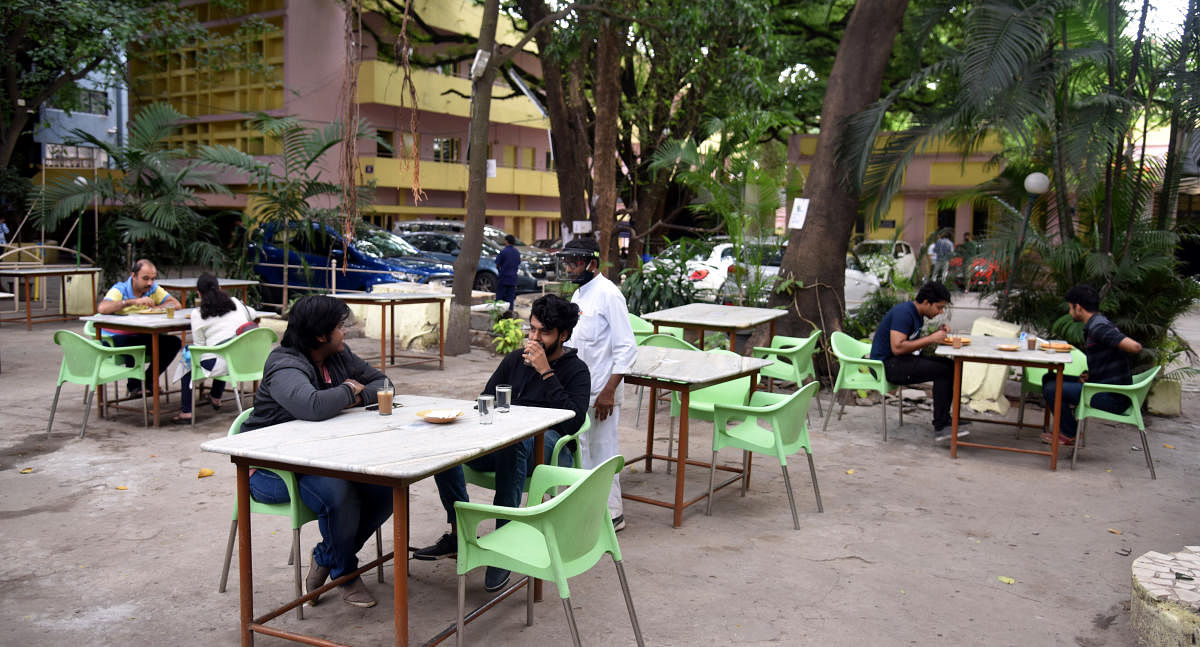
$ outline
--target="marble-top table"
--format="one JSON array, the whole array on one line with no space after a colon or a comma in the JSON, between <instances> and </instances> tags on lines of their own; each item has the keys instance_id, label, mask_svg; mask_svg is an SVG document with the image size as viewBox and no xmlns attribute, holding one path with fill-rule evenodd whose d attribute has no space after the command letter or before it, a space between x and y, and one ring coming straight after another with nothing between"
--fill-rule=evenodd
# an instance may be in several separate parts
<instances>
[{"instance_id":1,"label":"marble-top table","mask_svg":"<svg viewBox=\"0 0 1200 647\"><path fill-rule=\"evenodd\" d=\"M702 500L707 496L707 491L688 501L684 500L685 470L687 465L710 467L708 463L687 459L690 392L718 383L750 376L751 384L755 384L757 372L764 366L771 364L772 360L682 349L639 346L636 360L624 379L626 383L650 387L650 401L645 454L627 461L627 466L644 459L646 472L652 472L652 460L656 458L677 464L674 501L664 501L622 492L623 498L673 509L673 525L678 528L682 522L682 513L685 508ZM653 454L656 397L658 388L678 392L681 403L677 457ZM717 467L724 471L736 472L736 476L720 484L716 489L720 489L740 479L742 472L739 468Z\"/></svg>"},{"instance_id":2,"label":"marble-top table","mask_svg":"<svg viewBox=\"0 0 1200 647\"><path fill-rule=\"evenodd\" d=\"M186 332L190 330L190 316L194 308L177 309L172 317L162 314L97 314L78 318L82 321L95 323L96 340L102 339L102 329L124 334L145 334L151 338L151 346L148 350L151 360L153 374L152 397L154 427L160 426L160 380L156 378L160 374L159 358L159 338L160 334L183 333L186 337ZM264 316L273 316L274 313L250 309L255 321ZM98 393L97 404L103 411L103 389Z\"/></svg>"},{"instance_id":3,"label":"marble-top table","mask_svg":"<svg viewBox=\"0 0 1200 647\"><path fill-rule=\"evenodd\" d=\"M98 292L97 281L102 268L87 266L60 265L33 265L29 266L6 267L0 266L0 276L9 276L21 279L25 297L25 318L27 330L31 330L33 319L62 321L72 319L66 312L67 304L66 277L76 275L89 275L91 283L92 307L94 311ZM41 278L55 277L59 278L61 296L62 294L59 313L32 315L32 298L31 281ZM0 318L0 322L20 320L20 317ZM43 294L43 304L47 295Z\"/></svg>"},{"instance_id":4,"label":"marble-top table","mask_svg":"<svg viewBox=\"0 0 1200 647\"><path fill-rule=\"evenodd\" d=\"M770 338L774 337L776 319L786 314L787 310L710 304L706 303L692 303L686 305L644 314L640 317L654 324L656 334L660 325L666 325L698 330L701 350L703 350L705 330L711 330L728 334L730 341L730 349L736 353L736 332L753 328L765 323L770 323Z\"/></svg>"},{"instance_id":5,"label":"marble-top table","mask_svg":"<svg viewBox=\"0 0 1200 647\"><path fill-rule=\"evenodd\" d=\"M1058 440L1062 409L1062 387L1065 367L1071 362L1071 353L1042 350L1029 350L1020 339L971 335L971 343L960 348L940 344L935 354L954 359L954 383L952 407L952 428L950 448L950 456L956 459L958 447L965 446L1050 456L1050 470L1056 470L1059 444ZM1041 426L1000 420L960 418L962 373L963 362L975 362L1013 366L1044 368L1055 374L1055 400L1053 408L1052 440L1049 451L991 445L982 443L962 441L957 438L959 419L1041 429ZM999 346L1015 346L1019 349L1014 351L1001 350Z\"/></svg>"},{"instance_id":6,"label":"marble-top table","mask_svg":"<svg viewBox=\"0 0 1200 647\"><path fill-rule=\"evenodd\" d=\"M196 290L198 277L182 277L180 278L161 278L156 281L158 285L168 291L176 294L181 304L186 306L188 296ZM256 280L240 279L218 278L219 287L223 290L235 289L241 291L241 300L244 304L248 298L248 291L251 286L257 286L260 282Z\"/></svg>"},{"instance_id":7,"label":"marble-top table","mask_svg":"<svg viewBox=\"0 0 1200 647\"><path fill-rule=\"evenodd\" d=\"M415 481L535 435L535 465L544 462L543 430L574 417L572 410L512 406L510 413L495 413L492 425L480 425L474 402L412 395L396 395L393 415L386 416L359 408L349 409L332 419L318 422L298 420L204 442L201 450L230 455L237 468L237 509L249 510L250 500L248 484L250 466L267 467L383 485L393 489L393 546L408 547L408 487ZM254 632L315 644L307 637L265 626L266 622L352 577L374 568L381 559L259 618L254 618L250 514L238 515L241 644L252 644ZM394 621L396 645L408 645L408 582L407 559L394 560ZM451 424L431 424L417 417L418 410L457 408L465 414ZM505 596L522 583L517 583L500 594Z\"/></svg>"},{"instance_id":8,"label":"marble-top table","mask_svg":"<svg viewBox=\"0 0 1200 647\"><path fill-rule=\"evenodd\" d=\"M334 293L327 295L350 304L379 305L381 310L380 344L381 350L379 367L382 371L389 362L388 347L388 340L390 340L390 364L395 366L397 357L413 360L399 366L404 366L437 360L440 370L444 370L445 309L441 304L453 296L449 294L427 292L423 293L405 293L380 292L367 294L353 293ZM395 306L438 303L439 321L438 329L439 349L437 358L428 355L416 354L405 354L397 355L395 348Z\"/></svg>"}]
</instances>

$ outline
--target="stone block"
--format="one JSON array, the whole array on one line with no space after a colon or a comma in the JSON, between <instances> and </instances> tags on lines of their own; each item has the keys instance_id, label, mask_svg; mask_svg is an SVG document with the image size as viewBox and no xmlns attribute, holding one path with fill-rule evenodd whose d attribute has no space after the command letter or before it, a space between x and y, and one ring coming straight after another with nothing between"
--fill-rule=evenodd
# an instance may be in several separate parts
<instances>
[{"instance_id":1,"label":"stone block","mask_svg":"<svg viewBox=\"0 0 1200 647\"><path fill-rule=\"evenodd\" d=\"M1149 413L1156 415L1173 417L1180 416L1182 412L1182 384L1176 381L1168 380L1157 380L1153 384L1147 396L1146 402Z\"/></svg>"}]
</instances>

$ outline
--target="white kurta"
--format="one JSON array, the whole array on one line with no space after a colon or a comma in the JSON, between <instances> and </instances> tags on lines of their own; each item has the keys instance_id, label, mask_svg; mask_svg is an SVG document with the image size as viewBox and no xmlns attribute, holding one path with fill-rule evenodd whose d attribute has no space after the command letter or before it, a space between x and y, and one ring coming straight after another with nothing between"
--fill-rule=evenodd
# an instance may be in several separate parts
<instances>
[{"instance_id":1,"label":"white kurta","mask_svg":"<svg viewBox=\"0 0 1200 647\"><path fill-rule=\"evenodd\" d=\"M626 300L618 288L604 276L598 275L573 293L572 301L580 307L580 319L566 345L576 349L581 359L587 364L591 377L590 412L593 426L581 437L580 450L583 467L590 469L619 453L618 430L620 411L624 398L624 385L619 386L614 394L615 404L612 414L602 422L597 420L594 407L596 398L614 374L627 374L636 359L636 343L629 320ZM608 503L610 514L615 518L623 514L619 476L615 475Z\"/></svg>"}]
</instances>

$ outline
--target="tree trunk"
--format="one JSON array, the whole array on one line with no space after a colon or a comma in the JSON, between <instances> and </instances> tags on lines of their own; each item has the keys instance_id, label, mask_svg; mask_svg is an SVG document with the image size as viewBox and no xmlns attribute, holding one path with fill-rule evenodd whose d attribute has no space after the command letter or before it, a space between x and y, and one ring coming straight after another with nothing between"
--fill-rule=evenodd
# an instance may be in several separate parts
<instances>
[{"instance_id":1,"label":"tree trunk","mask_svg":"<svg viewBox=\"0 0 1200 647\"><path fill-rule=\"evenodd\" d=\"M822 328L826 337L841 328L844 308L844 279L845 257L858 210L859 196L847 190L840 181L836 163L836 152L842 137L844 120L879 98L884 70L908 4L907 0L878 0L874 2L856 4L838 48L822 107L820 133L804 195L811 200L803 230L790 230L788 247L782 263L781 275L800 281L803 285L785 294L772 295L771 305L789 305L789 314L778 321L777 333L787 335L805 335L814 328Z\"/></svg>"},{"instance_id":2,"label":"tree trunk","mask_svg":"<svg viewBox=\"0 0 1200 647\"><path fill-rule=\"evenodd\" d=\"M496 65L489 63L480 75L473 78L468 153L469 179L463 245L454 265L453 297L450 308L450 315L445 347L446 354L456 355L470 352L470 311L472 286L480 257L487 198L487 143L493 82L496 74ZM478 46L480 51L487 52L495 58L495 35L498 17L498 0L486 0L479 35Z\"/></svg>"},{"instance_id":3,"label":"tree trunk","mask_svg":"<svg viewBox=\"0 0 1200 647\"><path fill-rule=\"evenodd\" d=\"M594 139L595 160L593 167L593 186L596 197L595 222L602 270L614 281L620 268L613 261L616 196L617 122L620 96L619 75L619 45L623 30L617 22L610 18L603 18L601 22L596 61L596 119Z\"/></svg>"}]
</instances>

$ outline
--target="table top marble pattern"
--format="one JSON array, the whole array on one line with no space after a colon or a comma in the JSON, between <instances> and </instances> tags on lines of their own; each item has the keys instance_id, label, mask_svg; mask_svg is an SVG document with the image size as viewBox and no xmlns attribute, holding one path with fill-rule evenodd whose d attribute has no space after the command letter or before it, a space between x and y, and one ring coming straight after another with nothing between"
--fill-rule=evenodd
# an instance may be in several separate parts
<instances>
[{"instance_id":1,"label":"table top marble pattern","mask_svg":"<svg viewBox=\"0 0 1200 647\"><path fill-rule=\"evenodd\" d=\"M129 326L148 329L159 329L171 331L189 329L191 312L196 308L176 309L174 318L169 318L164 314L98 314L80 317L80 321L90 321L103 326L111 326L115 328ZM260 311L251 309L256 320L265 317L272 317L275 313L268 311Z\"/></svg>"},{"instance_id":2,"label":"table top marble pattern","mask_svg":"<svg viewBox=\"0 0 1200 647\"><path fill-rule=\"evenodd\" d=\"M689 304L641 315L643 319L654 323L697 327L714 326L729 328L750 328L786 315L787 310L721 305L705 303L692 303Z\"/></svg>"},{"instance_id":3,"label":"table top marble pattern","mask_svg":"<svg viewBox=\"0 0 1200 647\"><path fill-rule=\"evenodd\" d=\"M399 303L407 301L438 299L452 299L452 294L435 293L431 292L423 293L334 293L326 296L353 302L366 302Z\"/></svg>"},{"instance_id":4,"label":"table top marble pattern","mask_svg":"<svg viewBox=\"0 0 1200 647\"><path fill-rule=\"evenodd\" d=\"M256 460L278 462L348 473L407 480L420 479L488 452L574 417L571 410L513 406L508 413L493 413L493 424L481 425L472 401L411 395L396 395L393 415L385 416L358 408L345 411L333 419L322 421L294 421L208 441L201 445L201 450ZM452 424L425 423L416 413L427 409L458 409L465 413Z\"/></svg>"},{"instance_id":5,"label":"table top marble pattern","mask_svg":"<svg viewBox=\"0 0 1200 647\"><path fill-rule=\"evenodd\" d=\"M993 359L1009 361L1051 364L1070 364L1072 360L1072 353L1041 350L1029 350L1020 339L974 335L969 337L972 343L957 349L947 345L939 345L936 351L937 355L953 358L958 357L965 359ZM1017 345L1019 350L1013 351L999 350L1000 345Z\"/></svg>"},{"instance_id":6,"label":"table top marble pattern","mask_svg":"<svg viewBox=\"0 0 1200 647\"><path fill-rule=\"evenodd\" d=\"M179 278L163 278L156 281L159 286L169 290L174 289L196 289L198 277L183 277ZM240 279L218 278L218 283L220 287L245 287L259 285L260 282L256 280Z\"/></svg>"},{"instance_id":7,"label":"table top marble pattern","mask_svg":"<svg viewBox=\"0 0 1200 647\"><path fill-rule=\"evenodd\" d=\"M759 369L772 363L772 360L720 353L714 353L683 349L642 346L637 348L637 357L628 374L641 377L687 383L709 382Z\"/></svg>"}]
</instances>

